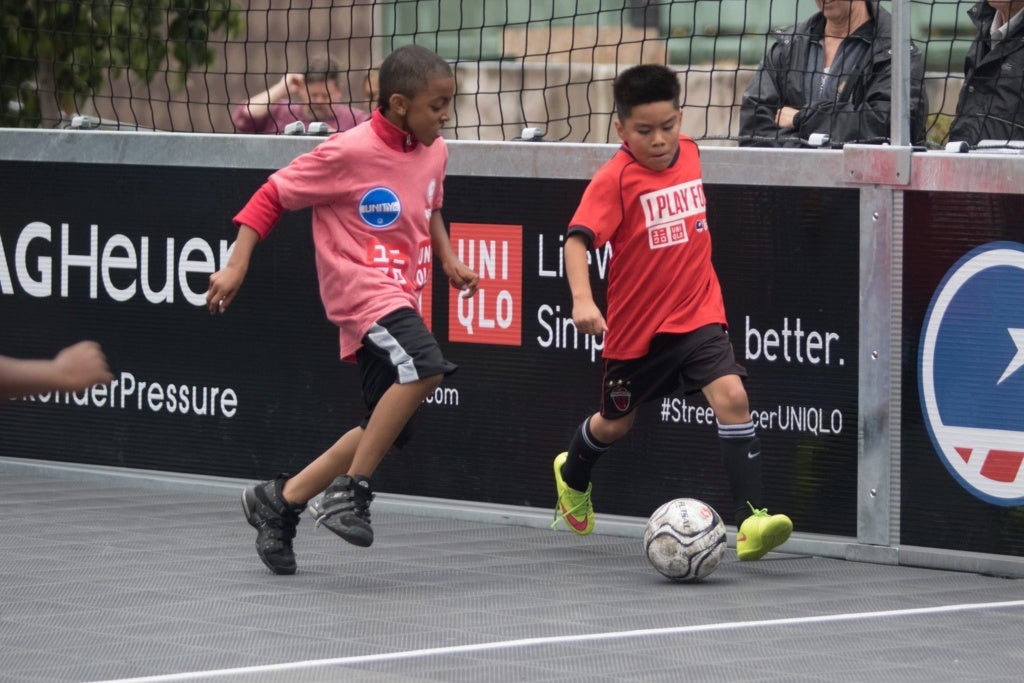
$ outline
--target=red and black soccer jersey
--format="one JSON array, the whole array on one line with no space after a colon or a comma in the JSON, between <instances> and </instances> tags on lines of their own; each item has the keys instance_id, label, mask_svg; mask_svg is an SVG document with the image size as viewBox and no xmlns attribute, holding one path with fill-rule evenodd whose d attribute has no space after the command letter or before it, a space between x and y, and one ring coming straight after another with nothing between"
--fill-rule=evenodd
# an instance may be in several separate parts
<instances>
[{"instance_id":1,"label":"red and black soccer jersey","mask_svg":"<svg viewBox=\"0 0 1024 683\"><path fill-rule=\"evenodd\" d=\"M706 214L698 148L691 138L681 135L679 153L673 164L663 171L650 170L636 161L625 145L597 172L586 189L569 228L569 234L580 233L590 236L595 248L610 243L612 249L608 277L604 358L625 360L645 356L655 334L689 332L710 323L727 324L719 281L711 263L711 241Z\"/></svg>"}]
</instances>

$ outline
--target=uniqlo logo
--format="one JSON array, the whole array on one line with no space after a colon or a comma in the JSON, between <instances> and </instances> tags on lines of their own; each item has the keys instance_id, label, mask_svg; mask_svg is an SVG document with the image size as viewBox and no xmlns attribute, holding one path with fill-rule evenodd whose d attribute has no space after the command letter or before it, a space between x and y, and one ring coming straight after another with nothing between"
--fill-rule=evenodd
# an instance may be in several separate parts
<instances>
[{"instance_id":1,"label":"uniqlo logo","mask_svg":"<svg viewBox=\"0 0 1024 683\"><path fill-rule=\"evenodd\" d=\"M667 229L663 228L650 229L649 234L650 246L654 248L669 245L669 235Z\"/></svg>"},{"instance_id":2,"label":"uniqlo logo","mask_svg":"<svg viewBox=\"0 0 1024 683\"><path fill-rule=\"evenodd\" d=\"M407 281L406 274L409 264L409 257L400 250L375 240L368 242L366 262L400 283L405 287Z\"/></svg>"},{"instance_id":3,"label":"uniqlo logo","mask_svg":"<svg viewBox=\"0 0 1024 683\"><path fill-rule=\"evenodd\" d=\"M417 285L423 285L419 292L419 307L421 315L429 331L433 331L432 318L433 311L432 302L432 270L433 264L431 244L429 239L420 244L417 261L416 278Z\"/></svg>"},{"instance_id":4,"label":"uniqlo logo","mask_svg":"<svg viewBox=\"0 0 1024 683\"><path fill-rule=\"evenodd\" d=\"M449 339L453 342L521 346L522 308L522 225L508 225L451 223L450 236L453 247L460 260L479 275L479 288L474 298L465 298L453 291L449 301Z\"/></svg>"},{"instance_id":5,"label":"uniqlo logo","mask_svg":"<svg viewBox=\"0 0 1024 683\"><path fill-rule=\"evenodd\" d=\"M652 249L657 249L687 242L689 239L684 221L664 226L666 225L650 228L648 232L649 240L649 247Z\"/></svg>"}]
</instances>

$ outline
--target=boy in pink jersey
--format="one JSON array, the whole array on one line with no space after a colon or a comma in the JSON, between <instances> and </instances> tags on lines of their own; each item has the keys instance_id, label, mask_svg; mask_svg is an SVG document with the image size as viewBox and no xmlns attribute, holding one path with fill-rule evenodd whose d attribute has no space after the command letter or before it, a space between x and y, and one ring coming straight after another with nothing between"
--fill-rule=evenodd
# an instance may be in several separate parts
<instances>
[{"instance_id":1,"label":"boy in pink jersey","mask_svg":"<svg viewBox=\"0 0 1024 683\"><path fill-rule=\"evenodd\" d=\"M476 292L478 277L455 256L440 212L448 151L439 133L447 121L456 83L449 64L431 51L413 44L394 51L380 66L379 107L368 122L334 136L273 175L234 219L240 231L227 265L211 276L207 302L210 313L224 313L243 282L255 244L268 234L284 211L312 207L314 240L321 298L328 318L339 327L341 358L358 362L368 416L295 476L284 475L243 490L242 508L248 522L257 529L256 552L267 567L279 574L293 574L296 568L292 542L303 507L316 521L352 544L365 547L374 541L368 508L373 496L369 479L389 449L408 440L407 423L423 400L457 367L445 359L419 313L419 294L431 275L432 253L437 255L452 286L471 296Z\"/></svg>"},{"instance_id":2,"label":"boy in pink jersey","mask_svg":"<svg viewBox=\"0 0 1024 683\"><path fill-rule=\"evenodd\" d=\"M702 392L716 414L721 453L733 494L738 535L737 550L740 560L757 560L789 538L793 524L785 515L769 515L761 506L761 455L743 382L747 372L736 363L728 335L722 292L711 261L711 240L707 220L698 149L693 140L681 134L680 87L676 74L665 66L643 65L624 70L614 82L615 127L623 143L612 159L599 169L586 189L570 225L564 249L566 272L573 298L573 322L582 333L605 336L601 409L576 428L568 449L553 460L557 494L555 525L560 516L576 534L587 535L594 529L591 470L598 458L631 430L639 404L660 398L681 387L689 393ZM607 243L612 247L607 290L607 322L593 299L587 249Z\"/></svg>"}]
</instances>

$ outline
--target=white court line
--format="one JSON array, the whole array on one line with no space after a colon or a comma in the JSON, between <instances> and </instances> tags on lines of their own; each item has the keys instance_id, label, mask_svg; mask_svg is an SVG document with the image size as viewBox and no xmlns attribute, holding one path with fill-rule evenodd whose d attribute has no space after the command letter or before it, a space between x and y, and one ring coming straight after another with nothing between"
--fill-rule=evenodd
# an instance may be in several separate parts
<instances>
[{"instance_id":1,"label":"white court line","mask_svg":"<svg viewBox=\"0 0 1024 683\"><path fill-rule=\"evenodd\" d=\"M1002 602L963 604L910 609L802 617L768 620L723 623L562 636L554 636L396 652L236 668L102 681L95 683L161 683L179 681L193 681L223 676L294 671L313 668L387 662L409 659L511 649L525 647L632 638L651 636L730 631L771 626L785 626L854 621L871 619L961 612L979 610L1024 607L1024 600Z\"/></svg>"}]
</instances>

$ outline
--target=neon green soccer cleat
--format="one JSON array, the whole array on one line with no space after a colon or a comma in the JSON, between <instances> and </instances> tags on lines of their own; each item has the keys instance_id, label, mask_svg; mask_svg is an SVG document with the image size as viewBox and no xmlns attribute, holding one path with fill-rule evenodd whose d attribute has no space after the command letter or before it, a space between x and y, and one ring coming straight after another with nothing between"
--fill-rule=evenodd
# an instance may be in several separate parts
<instances>
[{"instance_id":1,"label":"neon green soccer cleat","mask_svg":"<svg viewBox=\"0 0 1024 683\"><path fill-rule=\"evenodd\" d=\"M588 484L586 492L580 492L568 486L562 478L561 469L567 458L567 452L562 452L554 460L553 467L558 499L555 510L554 520L551 526L553 530L557 527L559 516L563 519L570 530L579 535L589 535L594 529L594 512L591 500L592 484Z\"/></svg>"},{"instance_id":2,"label":"neon green soccer cleat","mask_svg":"<svg viewBox=\"0 0 1024 683\"><path fill-rule=\"evenodd\" d=\"M752 561L760 559L767 553L785 542L790 536L793 526L792 521L785 515L779 514L769 515L766 509L756 509L748 503L753 511L752 515L742 522L738 532L736 545L739 561Z\"/></svg>"}]
</instances>

